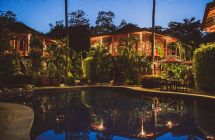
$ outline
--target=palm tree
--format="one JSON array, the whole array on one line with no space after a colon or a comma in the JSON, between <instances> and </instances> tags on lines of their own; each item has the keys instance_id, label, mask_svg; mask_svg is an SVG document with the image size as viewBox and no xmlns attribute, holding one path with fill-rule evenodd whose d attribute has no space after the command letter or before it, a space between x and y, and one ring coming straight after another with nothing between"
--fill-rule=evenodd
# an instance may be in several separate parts
<instances>
[{"instance_id":1,"label":"palm tree","mask_svg":"<svg viewBox=\"0 0 215 140\"><path fill-rule=\"evenodd\" d=\"M155 10L156 0L153 0L153 4L152 19L152 42L151 53L152 61L151 59L151 64L153 64L154 60L154 55L155 41ZM154 72L151 73L154 74Z\"/></svg>"},{"instance_id":2,"label":"palm tree","mask_svg":"<svg viewBox=\"0 0 215 140\"><path fill-rule=\"evenodd\" d=\"M68 52L69 54L68 48L69 50L69 46L67 45L69 45L68 32L68 0L65 0L65 18L66 32L66 76L65 74L67 83L68 81L68 77L67 79L68 75L68 54L69 56Z\"/></svg>"}]
</instances>

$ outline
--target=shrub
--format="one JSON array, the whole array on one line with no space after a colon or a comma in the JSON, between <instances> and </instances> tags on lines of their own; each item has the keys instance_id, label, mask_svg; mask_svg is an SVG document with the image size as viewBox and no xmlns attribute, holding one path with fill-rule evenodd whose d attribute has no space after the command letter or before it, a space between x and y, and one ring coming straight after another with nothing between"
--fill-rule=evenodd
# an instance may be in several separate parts
<instances>
[{"instance_id":1,"label":"shrub","mask_svg":"<svg viewBox=\"0 0 215 140\"><path fill-rule=\"evenodd\" d=\"M195 51L194 56L193 65L195 81L197 88L202 90L209 91L214 91L215 89L215 44L211 44L209 45L205 45Z\"/></svg>"},{"instance_id":2,"label":"shrub","mask_svg":"<svg viewBox=\"0 0 215 140\"><path fill-rule=\"evenodd\" d=\"M13 76L3 77L3 81L2 86L11 87L15 87L21 85L32 84L32 78L31 76L23 75L17 75Z\"/></svg>"},{"instance_id":3,"label":"shrub","mask_svg":"<svg viewBox=\"0 0 215 140\"><path fill-rule=\"evenodd\" d=\"M87 57L87 58L83 60L82 64L83 72L83 77L86 78L91 82L96 82L96 65L95 60L91 57Z\"/></svg>"},{"instance_id":4,"label":"shrub","mask_svg":"<svg viewBox=\"0 0 215 140\"><path fill-rule=\"evenodd\" d=\"M158 87L158 83L161 78L160 76L154 75L145 75L147 76L143 76L142 79L142 87L147 88L157 88Z\"/></svg>"}]
</instances>

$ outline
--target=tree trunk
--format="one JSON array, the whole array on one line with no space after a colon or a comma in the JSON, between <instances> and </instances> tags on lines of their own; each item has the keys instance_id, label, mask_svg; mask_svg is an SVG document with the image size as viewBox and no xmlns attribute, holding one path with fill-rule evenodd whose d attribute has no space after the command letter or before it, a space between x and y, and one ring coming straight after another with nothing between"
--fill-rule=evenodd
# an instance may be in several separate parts
<instances>
[{"instance_id":1,"label":"tree trunk","mask_svg":"<svg viewBox=\"0 0 215 140\"><path fill-rule=\"evenodd\" d=\"M68 70L69 72L68 67L68 54L69 56L68 52L69 54L68 48L69 50L69 46L67 45L69 45L68 32L68 0L65 0L65 19L66 33L66 75L65 73L66 79L66 83L68 83Z\"/></svg>"},{"instance_id":2,"label":"tree trunk","mask_svg":"<svg viewBox=\"0 0 215 140\"><path fill-rule=\"evenodd\" d=\"M151 65L155 65L153 64L154 60L154 55L155 41L155 12L156 0L153 0L153 4L152 17L152 36L151 40L152 40L151 55L152 59L151 60ZM153 75L154 73L154 67L152 73Z\"/></svg>"}]
</instances>

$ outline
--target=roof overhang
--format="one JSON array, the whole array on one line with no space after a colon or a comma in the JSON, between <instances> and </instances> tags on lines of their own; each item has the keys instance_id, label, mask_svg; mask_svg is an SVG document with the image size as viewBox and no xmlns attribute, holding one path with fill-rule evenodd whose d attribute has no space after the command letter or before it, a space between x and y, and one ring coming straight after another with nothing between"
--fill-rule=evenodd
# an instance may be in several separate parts
<instances>
[{"instance_id":1,"label":"roof overhang","mask_svg":"<svg viewBox=\"0 0 215 140\"><path fill-rule=\"evenodd\" d=\"M208 3L206 7L204 16L203 21L203 31L208 32L215 32L215 0L214 2Z\"/></svg>"}]
</instances>

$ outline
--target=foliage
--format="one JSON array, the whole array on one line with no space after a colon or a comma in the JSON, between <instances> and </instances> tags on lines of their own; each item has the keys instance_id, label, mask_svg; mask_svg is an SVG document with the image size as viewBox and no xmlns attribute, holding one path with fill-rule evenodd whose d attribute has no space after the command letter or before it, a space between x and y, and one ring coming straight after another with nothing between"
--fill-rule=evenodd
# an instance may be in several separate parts
<instances>
[{"instance_id":1,"label":"foliage","mask_svg":"<svg viewBox=\"0 0 215 140\"><path fill-rule=\"evenodd\" d=\"M149 68L149 64L146 58L143 54L139 54L136 49L136 43L138 43L138 39L136 37L132 36L129 37L122 40L122 44L119 48L118 51L119 53L114 60L115 60L114 65L115 66L114 70L118 72L115 72L116 76L114 77L119 80L123 81L128 84L132 84L140 82L140 79L137 78L144 74L145 70Z\"/></svg>"},{"instance_id":2,"label":"foliage","mask_svg":"<svg viewBox=\"0 0 215 140\"><path fill-rule=\"evenodd\" d=\"M129 24L123 19L120 24L117 28L120 29L126 26L127 25Z\"/></svg>"},{"instance_id":3,"label":"foliage","mask_svg":"<svg viewBox=\"0 0 215 140\"><path fill-rule=\"evenodd\" d=\"M115 14L111 11L100 11L98 14L98 16L96 20L96 32L99 33L109 33L114 31L116 27L115 26L113 23L113 19L115 18Z\"/></svg>"},{"instance_id":4,"label":"foliage","mask_svg":"<svg viewBox=\"0 0 215 140\"><path fill-rule=\"evenodd\" d=\"M49 77L53 77L51 76L57 77L57 78L60 82L64 82L65 83L68 76L69 74L70 78L71 80L71 70L72 69L71 60L69 56L68 59L68 67L69 73L67 73L67 69L66 68L67 64L66 51L65 46L60 45L56 44L52 44L48 49L47 51L49 54L46 58L46 62L48 74Z\"/></svg>"},{"instance_id":5,"label":"foliage","mask_svg":"<svg viewBox=\"0 0 215 140\"><path fill-rule=\"evenodd\" d=\"M11 75L7 77L4 77L3 80L5 82L2 84L8 86L6 87L14 86L18 86L26 84L32 84L32 77L28 75L19 74L17 75Z\"/></svg>"},{"instance_id":6,"label":"foliage","mask_svg":"<svg viewBox=\"0 0 215 140\"><path fill-rule=\"evenodd\" d=\"M59 39L64 39L62 38L66 37L66 33L64 25L63 20L59 21L57 21L56 20L55 25L51 24L49 24L50 28L50 30L47 34L48 36Z\"/></svg>"},{"instance_id":7,"label":"foliage","mask_svg":"<svg viewBox=\"0 0 215 140\"><path fill-rule=\"evenodd\" d=\"M182 45L182 42L180 41L176 41L178 42L175 42L168 44L168 48L175 51L177 50L176 54L174 55L179 55L181 59L185 59L185 49Z\"/></svg>"},{"instance_id":8,"label":"foliage","mask_svg":"<svg viewBox=\"0 0 215 140\"><path fill-rule=\"evenodd\" d=\"M0 20L3 21L16 21L16 14L15 14L11 11L0 11Z\"/></svg>"},{"instance_id":9,"label":"foliage","mask_svg":"<svg viewBox=\"0 0 215 140\"><path fill-rule=\"evenodd\" d=\"M82 10L78 10L74 12L71 12L70 15L70 21L69 19L70 26L89 26L89 19L86 18L86 15L84 11Z\"/></svg>"},{"instance_id":10,"label":"foliage","mask_svg":"<svg viewBox=\"0 0 215 140\"><path fill-rule=\"evenodd\" d=\"M87 57L87 58L83 60L82 64L83 72L83 77L88 79L90 83L91 82L93 83L96 82L96 76L95 78L96 74L96 65L95 60L91 57Z\"/></svg>"},{"instance_id":11,"label":"foliage","mask_svg":"<svg viewBox=\"0 0 215 140\"><path fill-rule=\"evenodd\" d=\"M188 70L187 66L179 64L169 63L165 63L167 64L163 64L162 67L163 71L162 72L162 77L168 79L184 79L186 74Z\"/></svg>"},{"instance_id":12,"label":"foliage","mask_svg":"<svg viewBox=\"0 0 215 140\"><path fill-rule=\"evenodd\" d=\"M160 46L156 46L158 53L161 57L162 58L164 58L165 54L164 48Z\"/></svg>"},{"instance_id":13,"label":"foliage","mask_svg":"<svg viewBox=\"0 0 215 140\"><path fill-rule=\"evenodd\" d=\"M79 80L81 79L83 75L82 64L82 57L83 53L82 52L78 52L72 51L70 55L71 63L72 67L71 72L74 78L75 79L79 79Z\"/></svg>"},{"instance_id":14,"label":"foliage","mask_svg":"<svg viewBox=\"0 0 215 140\"><path fill-rule=\"evenodd\" d=\"M12 48L9 43L10 39L14 36L12 36L9 34L9 30L7 26L8 22L15 21L16 19L16 15L11 12L12 11L4 12L0 11L0 54L3 54L7 52L11 52L13 51Z\"/></svg>"},{"instance_id":15,"label":"foliage","mask_svg":"<svg viewBox=\"0 0 215 140\"><path fill-rule=\"evenodd\" d=\"M206 45L202 45L201 48L197 49L194 54L194 57L193 62L194 60L193 66L195 78L196 85L198 89L209 91L214 91L215 89L215 64L214 66L215 58L215 44L208 44Z\"/></svg>"},{"instance_id":16,"label":"foliage","mask_svg":"<svg viewBox=\"0 0 215 140\"><path fill-rule=\"evenodd\" d=\"M159 76L155 75L146 75L142 77L142 86L145 88L156 88L157 87L157 83L158 83L160 79L163 79Z\"/></svg>"},{"instance_id":17,"label":"foliage","mask_svg":"<svg viewBox=\"0 0 215 140\"><path fill-rule=\"evenodd\" d=\"M29 55L32 62L32 70L33 72L37 72L39 73L40 71L42 59L43 47L43 45L41 41L38 37L34 36L33 36L30 43L31 48L30 53Z\"/></svg>"},{"instance_id":18,"label":"foliage","mask_svg":"<svg viewBox=\"0 0 215 140\"><path fill-rule=\"evenodd\" d=\"M94 78L92 79L88 79L91 81L93 80L95 82L110 82L108 81L112 80L112 72L113 66L112 57L109 52L108 49L103 46L99 45L100 46L94 47L90 50L86 59L86 60L83 61L85 62L85 61L92 64L90 66L86 65L86 67L84 63L83 64L83 69L84 75L86 78L86 73L94 72L93 74L89 74L94 76L90 77L87 78ZM85 71L87 70L90 70L90 72ZM94 68L91 68L92 67Z\"/></svg>"},{"instance_id":19,"label":"foliage","mask_svg":"<svg viewBox=\"0 0 215 140\"><path fill-rule=\"evenodd\" d=\"M0 65L1 63L0 68L0 84L1 82L5 83L3 82L10 80L7 78L17 75L22 74L21 69L20 62L18 56L15 54L6 54L4 55L0 55Z\"/></svg>"},{"instance_id":20,"label":"foliage","mask_svg":"<svg viewBox=\"0 0 215 140\"><path fill-rule=\"evenodd\" d=\"M200 44L202 40L201 22L200 21L195 19L196 18L192 18L190 19L184 19L182 23L176 22L170 22L168 26L168 28L166 32L171 35L172 35L177 38L177 39L181 41L182 45L182 46L185 50L185 56L187 60L191 60L191 59L193 55L194 50L199 47Z\"/></svg>"},{"instance_id":21,"label":"foliage","mask_svg":"<svg viewBox=\"0 0 215 140\"><path fill-rule=\"evenodd\" d=\"M69 28L69 45L70 49L71 49L77 52L88 51L89 51L90 47L90 33L88 27L89 29L89 27L85 25L80 25L82 26L74 26Z\"/></svg>"}]
</instances>

